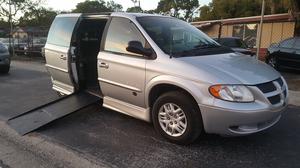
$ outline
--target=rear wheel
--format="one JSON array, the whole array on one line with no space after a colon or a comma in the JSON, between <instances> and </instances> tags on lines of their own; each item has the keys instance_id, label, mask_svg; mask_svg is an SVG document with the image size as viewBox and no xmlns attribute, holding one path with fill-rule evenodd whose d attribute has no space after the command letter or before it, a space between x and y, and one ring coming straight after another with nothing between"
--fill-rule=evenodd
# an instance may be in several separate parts
<instances>
[{"instance_id":1,"label":"rear wheel","mask_svg":"<svg viewBox=\"0 0 300 168\"><path fill-rule=\"evenodd\" d=\"M154 104L152 111L152 118L154 126L157 132L170 141L174 143L181 144L189 144L196 140L199 136L203 129L202 118L197 103L189 96L181 92L177 91L173 91L164 94L160 96Z\"/></svg>"}]
</instances>

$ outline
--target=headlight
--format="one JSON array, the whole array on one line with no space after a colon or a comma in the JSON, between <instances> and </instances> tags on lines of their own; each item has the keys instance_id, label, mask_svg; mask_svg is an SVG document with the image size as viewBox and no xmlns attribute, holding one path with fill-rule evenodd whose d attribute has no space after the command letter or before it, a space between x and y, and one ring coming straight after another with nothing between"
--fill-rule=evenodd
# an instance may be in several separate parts
<instances>
[{"instance_id":1,"label":"headlight","mask_svg":"<svg viewBox=\"0 0 300 168\"><path fill-rule=\"evenodd\" d=\"M250 90L245 86L241 85L214 85L209 88L209 90L210 94L219 99L220 99L233 102L252 102L254 101L254 97Z\"/></svg>"}]
</instances>

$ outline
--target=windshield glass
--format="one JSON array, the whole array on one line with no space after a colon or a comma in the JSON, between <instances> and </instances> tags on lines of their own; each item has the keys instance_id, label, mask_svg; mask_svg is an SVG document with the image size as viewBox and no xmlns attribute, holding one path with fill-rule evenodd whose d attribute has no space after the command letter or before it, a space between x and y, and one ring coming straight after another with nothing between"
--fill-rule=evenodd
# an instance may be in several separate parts
<instances>
[{"instance_id":1,"label":"windshield glass","mask_svg":"<svg viewBox=\"0 0 300 168\"><path fill-rule=\"evenodd\" d=\"M215 52L211 52L207 53L207 50L210 50L218 48L222 48L221 50L224 50L220 45L209 37L193 26L183 21L173 18L169 17L149 16L144 17L138 17L137 20L156 44L167 54L177 57L188 56L192 56L212 54L216 54Z\"/></svg>"}]
</instances>

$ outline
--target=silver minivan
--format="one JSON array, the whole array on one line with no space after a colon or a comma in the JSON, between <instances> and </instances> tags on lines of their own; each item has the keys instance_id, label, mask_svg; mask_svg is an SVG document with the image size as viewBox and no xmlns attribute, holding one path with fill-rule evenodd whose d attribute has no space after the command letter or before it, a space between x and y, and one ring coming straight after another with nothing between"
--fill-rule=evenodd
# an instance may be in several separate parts
<instances>
[{"instance_id":1,"label":"silver minivan","mask_svg":"<svg viewBox=\"0 0 300 168\"><path fill-rule=\"evenodd\" d=\"M199 30L184 21L169 17L157 15L121 13L113 13L109 14L66 14L57 16L51 26L45 48L46 66L52 78L53 89L62 95L74 94L83 91L103 98L103 106L148 122L152 122L157 132L170 141L181 144L187 144L193 142L203 132L232 136L247 135L267 129L279 121L283 111L287 105L288 95L288 87L283 77L271 67L262 62L235 52L228 48L220 45Z\"/></svg>"}]
</instances>

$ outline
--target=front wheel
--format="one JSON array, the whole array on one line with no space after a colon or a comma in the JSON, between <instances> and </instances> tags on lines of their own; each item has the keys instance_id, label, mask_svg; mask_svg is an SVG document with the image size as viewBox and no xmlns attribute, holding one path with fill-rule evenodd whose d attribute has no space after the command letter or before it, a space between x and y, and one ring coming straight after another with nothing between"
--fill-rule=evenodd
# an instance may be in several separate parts
<instances>
[{"instance_id":1,"label":"front wheel","mask_svg":"<svg viewBox=\"0 0 300 168\"><path fill-rule=\"evenodd\" d=\"M181 92L177 91L172 91L174 92L169 92L164 94L160 96L154 104L152 111L152 118L155 130L168 140L174 143L181 144L189 144L196 140L199 136L203 129L202 119L200 111L196 102L189 96Z\"/></svg>"}]
</instances>

